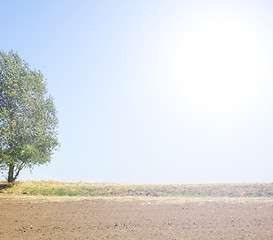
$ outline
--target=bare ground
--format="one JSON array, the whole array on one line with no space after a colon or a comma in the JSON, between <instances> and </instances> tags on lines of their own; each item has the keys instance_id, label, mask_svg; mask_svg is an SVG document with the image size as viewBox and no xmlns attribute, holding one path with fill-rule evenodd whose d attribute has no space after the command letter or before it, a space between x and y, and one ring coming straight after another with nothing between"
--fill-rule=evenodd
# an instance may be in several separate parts
<instances>
[{"instance_id":1,"label":"bare ground","mask_svg":"<svg viewBox=\"0 0 273 240\"><path fill-rule=\"evenodd\" d=\"M140 239L174 240L189 239L265 239L269 240L273 239L273 198L186 198L126 197L106 197L102 198L88 197L49 197L0 194L0 239L117 239L127 240Z\"/></svg>"}]
</instances>

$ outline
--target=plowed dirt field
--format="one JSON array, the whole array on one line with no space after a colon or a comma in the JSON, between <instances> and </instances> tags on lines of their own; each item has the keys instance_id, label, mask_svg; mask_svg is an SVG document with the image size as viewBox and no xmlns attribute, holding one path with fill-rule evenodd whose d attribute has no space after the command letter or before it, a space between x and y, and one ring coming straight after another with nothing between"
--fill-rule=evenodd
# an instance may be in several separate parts
<instances>
[{"instance_id":1,"label":"plowed dirt field","mask_svg":"<svg viewBox=\"0 0 273 240\"><path fill-rule=\"evenodd\" d=\"M101 239L122 239L126 240L141 239L147 240L152 239L158 240L223 239L246 239L273 240L273 198L262 199L256 198L181 198L117 197L99 198L89 197L85 198L75 197L39 197L16 195L0 194L0 239Z\"/></svg>"}]
</instances>

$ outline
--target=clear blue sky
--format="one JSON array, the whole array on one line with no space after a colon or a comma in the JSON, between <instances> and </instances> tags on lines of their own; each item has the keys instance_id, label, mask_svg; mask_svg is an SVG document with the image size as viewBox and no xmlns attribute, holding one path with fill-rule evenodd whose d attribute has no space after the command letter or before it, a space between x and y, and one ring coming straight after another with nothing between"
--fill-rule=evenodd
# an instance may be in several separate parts
<instances>
[{"instance_id":1,"label":"clear blue sky","mask_svg":"<svg viewBox=\"0 0 273 240\"><path fill-rule=\"evenodd\" d=\"M65 181L83 181L144 183L197 182L273 182L273 6L272 1L151 1L89 1L76 0L44 1L1 1L0 27L1 31L0 48L5 51L14 50L34 68L41 70L47 79L49 92L54 98L58 113L61 148L53 155L51 165L34 168L31 174L28 169L23 171L19 179L53 179Z\"/></svg>"}]
</instances>

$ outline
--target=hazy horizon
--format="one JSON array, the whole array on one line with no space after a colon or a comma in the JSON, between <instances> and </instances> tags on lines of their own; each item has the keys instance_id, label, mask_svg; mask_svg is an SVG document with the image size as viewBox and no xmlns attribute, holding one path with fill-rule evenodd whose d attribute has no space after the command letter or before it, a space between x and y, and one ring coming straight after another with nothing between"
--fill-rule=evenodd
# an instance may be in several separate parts
<instances>
[{"instance_id":1,"label":"hazy horizon","mask_svg":"<svg viewBox=\"0 0 273 240\"><path fill-rule=\"evenodd\" d=\"M1 2L1 30L0 49L4 51L14 50L34 69L39 69L47 80L49 94L53 96L58 113L61 149L53 154L51 163L46 166L35 167L31 174L28 169L22 171L18 180L39 179L50 179L62 181L141 183L207 183L272 182L273 154L273 1L128 1L32 1L14 1Z\"/></svg>"}]
</instances>

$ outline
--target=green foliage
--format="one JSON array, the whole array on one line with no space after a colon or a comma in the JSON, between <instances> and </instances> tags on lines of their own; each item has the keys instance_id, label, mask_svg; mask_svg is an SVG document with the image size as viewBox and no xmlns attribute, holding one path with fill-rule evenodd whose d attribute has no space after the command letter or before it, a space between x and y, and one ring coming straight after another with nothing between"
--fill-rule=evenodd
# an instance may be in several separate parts
<instances>
[{"instance_id":1,"label":"green foliage","mask_svg":"<svg viewBox=\"0 0 273 240\"><path fill-rule=\"evenodd\" d=\"M59 146L56 129L58 124L58 120L56 115L56 111L52 97L47 94L46 83L41 72L35 70L31 70L26 62L19 57L18 54L11 51L7 53L0 51L0 168L3 172L8 171L7 178L10 183L17 178L20 171L24 168L31 168L35 165L40 165L49 162L54 149Z\"/></svg>"}]
</instances>

